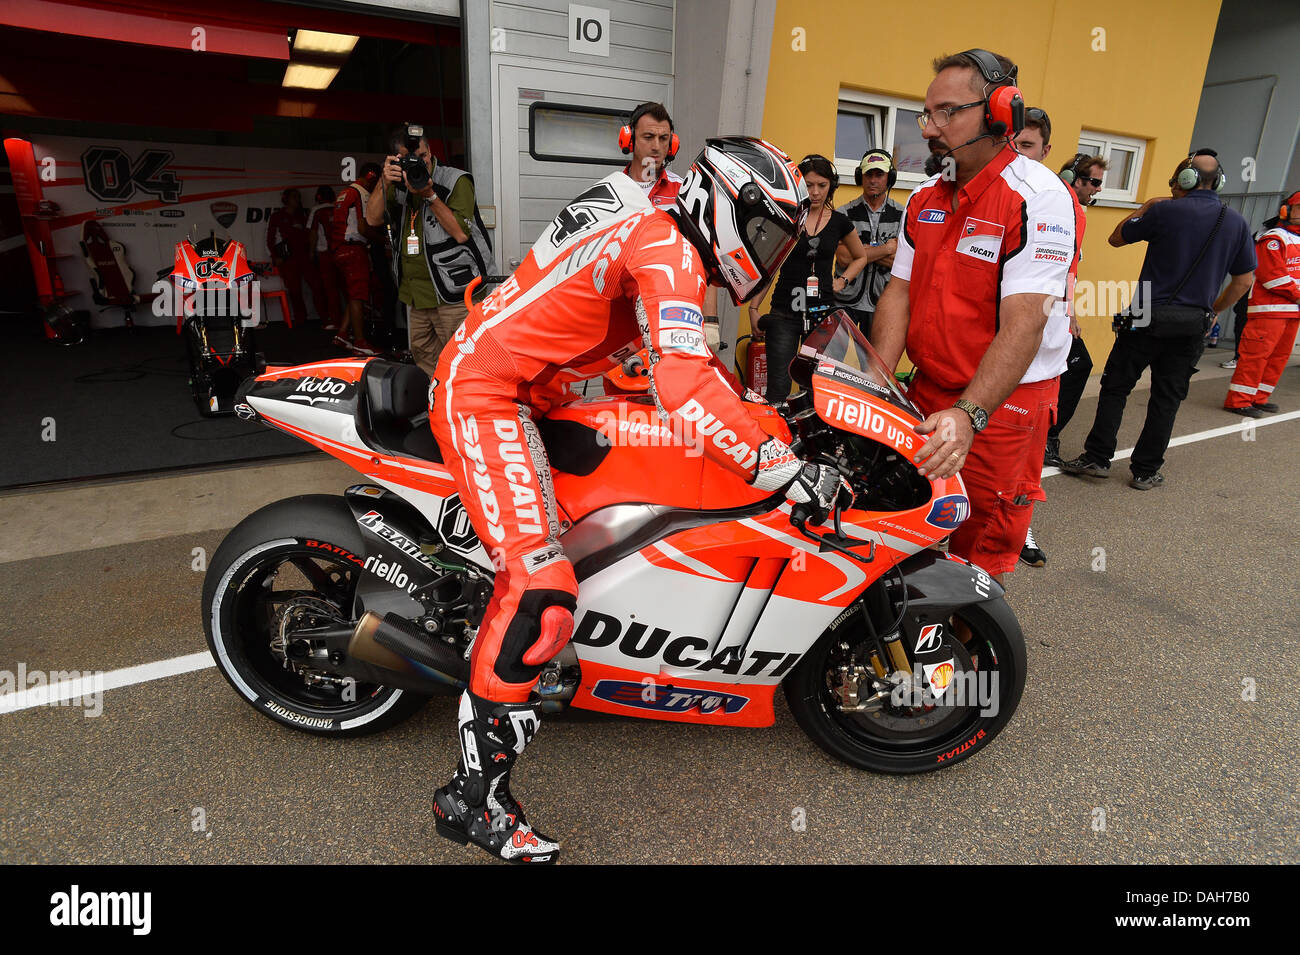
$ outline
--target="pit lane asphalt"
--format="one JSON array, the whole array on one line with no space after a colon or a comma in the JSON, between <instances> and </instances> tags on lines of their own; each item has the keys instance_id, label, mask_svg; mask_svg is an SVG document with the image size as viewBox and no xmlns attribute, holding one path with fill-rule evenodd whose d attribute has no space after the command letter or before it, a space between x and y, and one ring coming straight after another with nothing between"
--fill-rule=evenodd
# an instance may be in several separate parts
<instances>
[{"instance_id":1,"label":"pit lane asphalt","mask_svg":"<svg viewBox=\"0 0 1300 955\"><path fill-rule=\"evenodd\" d=\"M1169 450L1166 487L1144 493L1127 488L1127 462L1118 462L1106 482L1051 476L1033 525L1050 563L1012 575L1009 599L1026 632L1030 679L1018 712L999 738L976 757L934 774L896 778L860 772L824 756L797 728L778 692L776 726L759 730L705 728L572 712L548 720L515 771L515 784L536 826L562 840L565 862L1300 862L1300 788L1294 750L1300 734L1300 591L1296 571L1300 481L1300 419ZM488 857L435 836L428 798L454 767L454 700L438 697L411 720L376 737L334 742L287 730L258 715L210 668L106 692L101 717L85 718L81 708L40 706L0 716L0 862L331 862L486 863ZM193 547L214 553L225 528L166 535L156 528L194 525L193 509L147 497L147 481L117 489L135 495L148 540L8 561L0 578L0 669L108 670L204 650L198 602L202 575L191 569ZM1177 421L1176 436L1239 423L1219 410L1227 380L1197 376ZM1086 398L1065 436L1065 451L1075 453L1091 421L1096 400ZM1132 447L1145 408L1146 392L1131 397L1119 447ZM1283 409L1300 408L1300 370L1291 367L1276 396ZM353 472L321 461L310 466L317 484L351 484ZM299 487L268 488L251 468L239 478L257 484L267 500L299 492ZM0 514L33 499L8 495ZM1246 678L1256 681L1256 700L1242 700ZM1093 571L1097 548L1105 548L1105 571ZM199 807L208 828L193 831ZM791 827L801 809L807 828Z\"/></svg>"}]
</instances>

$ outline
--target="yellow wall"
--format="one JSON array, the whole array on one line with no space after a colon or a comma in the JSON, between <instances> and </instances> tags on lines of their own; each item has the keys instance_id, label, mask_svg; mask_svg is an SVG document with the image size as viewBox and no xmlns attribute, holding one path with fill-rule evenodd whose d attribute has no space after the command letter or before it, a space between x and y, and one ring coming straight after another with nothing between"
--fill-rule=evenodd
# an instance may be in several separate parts
<instances>
[{"instance_id":1,"label":"yellow wall","mask_svg":"<svg viewBox=\"0 0 1300 955\"><path fill-rule=\"evenodd\" d=\"M796 158L811 152L833 155L838 95L842 86L922 101L933 75L930 63L937 56L979 46L1007 56L1019 65L1019 84L1027 105L1045 108L1053 121L1052 152L1045 163L1055 171L1075 152L1081 127L1144 139L1148 145L1139 182L1138 201L1168 193L1166 180L1188 150L1221 0L1099 0L1086 4L1032 0L894 7L864 4L859 0L778 0L766 91L763 136ZM1105 239L1130 209L1094 206L1089 209L1079 282L1136 281L1146 245L1111 248ZM1079 317L1098 374L1113 341L1108 314ZM860 191L851 181L836 194L835 205L850 201ZM1105 51L1094 51L1094 27L1105 29ZM803 28L804 52L792 49L795 28ZM895 189L893 198L905 202L907 192Z\"/></svg>"}]
</instances>

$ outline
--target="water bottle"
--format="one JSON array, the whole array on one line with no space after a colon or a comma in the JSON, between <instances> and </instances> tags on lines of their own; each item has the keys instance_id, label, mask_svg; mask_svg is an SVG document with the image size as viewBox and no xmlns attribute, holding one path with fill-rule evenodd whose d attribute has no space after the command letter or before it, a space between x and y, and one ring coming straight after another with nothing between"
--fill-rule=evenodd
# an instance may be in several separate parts
<instances>
[{"instance_id":1,"label":"water bottle","mask_svg":"<svg viewBox=\"0 0 1300 955\"><path fill-rule=\"evenodd\" d=\"M1216 319L1209 333L1208 347L1213 348L1217 347L1220 334L1220 324Z\"/></svg>"}]
</instances>

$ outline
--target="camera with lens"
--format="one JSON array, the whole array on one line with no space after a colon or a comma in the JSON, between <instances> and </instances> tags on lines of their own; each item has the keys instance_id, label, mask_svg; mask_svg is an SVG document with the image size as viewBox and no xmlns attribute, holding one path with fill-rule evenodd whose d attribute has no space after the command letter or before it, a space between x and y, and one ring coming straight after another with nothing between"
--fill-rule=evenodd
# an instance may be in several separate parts
<instances>
[{"instance_id":1,"label":"camera with lens","mask_svg":"<svg viewBox=\"0 0 1300 955\"><path fill-rule=\"evenodd\" d=\"M412 192L422 192L431 183L431 175L423 160L417 154L420 142L424 135L423 126L412 124L406 124L406 138L404 144L408 153L396 161L405 176Z\"/></svg>"}]
</instances>

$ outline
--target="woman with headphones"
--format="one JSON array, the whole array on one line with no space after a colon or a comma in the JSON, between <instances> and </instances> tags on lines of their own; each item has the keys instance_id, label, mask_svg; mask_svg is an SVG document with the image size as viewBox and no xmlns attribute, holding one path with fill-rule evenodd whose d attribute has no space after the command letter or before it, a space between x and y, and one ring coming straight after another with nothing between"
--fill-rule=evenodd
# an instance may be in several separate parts
<instances>
[{"instance_id":1,"label":"woman with headphones","mask_svg":"<svg viewBox=\"0 0 1300 955\"><path fill-rule=\"evenodd\" d=\"M780 270L769 304L770 313L759 319L759 302L751 299L748 316L757 341L766 338L768 374L766 400L773 404L787 399L790 389L789 366L805 333L805 315L815 322L835 304L835 296L866 267L868 260L866 252L851 221L842 213L833 209L832 203L838 180L832 161L818 154L811 154L798 163L812 204L802 235ZM839 276L833 276L836 252L842 246L850 261Z\"/></svg>"}]
</instances>

